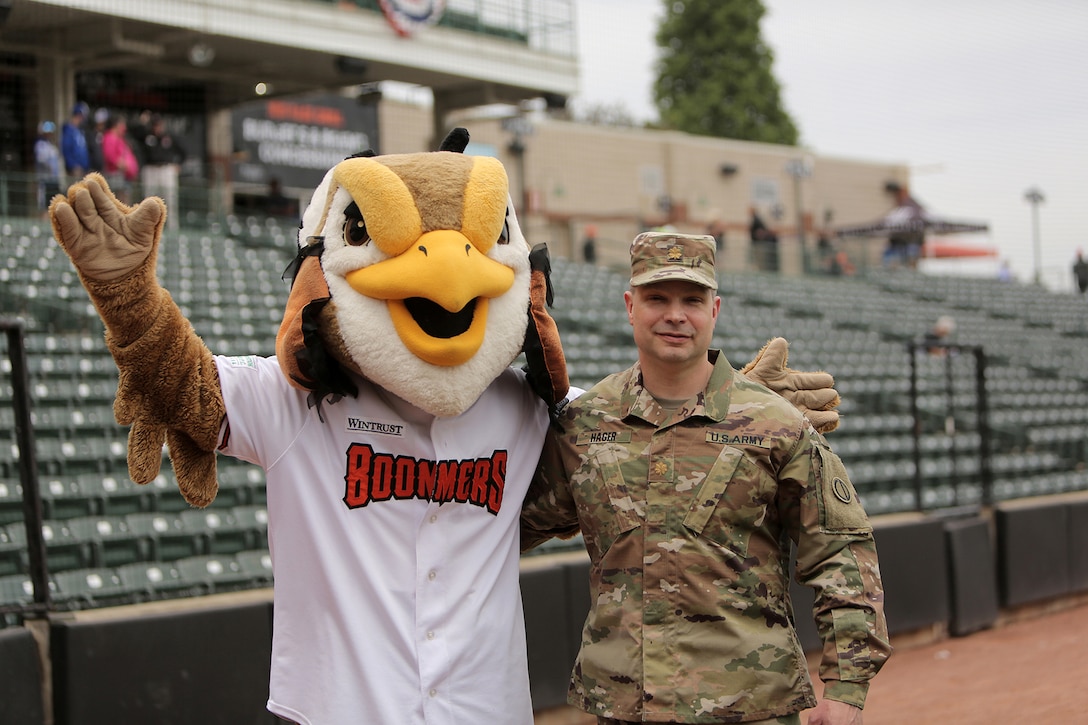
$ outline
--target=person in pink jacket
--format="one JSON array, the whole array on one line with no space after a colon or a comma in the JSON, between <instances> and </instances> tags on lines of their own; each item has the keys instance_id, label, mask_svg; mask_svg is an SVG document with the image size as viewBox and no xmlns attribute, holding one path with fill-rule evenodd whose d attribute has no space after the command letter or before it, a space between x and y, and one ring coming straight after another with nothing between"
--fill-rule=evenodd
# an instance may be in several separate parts
<instances>
[{"instance_id":1,"label":"person in pink jacket","mask_svg":"<svg viewBox=\"0 0 1088 725\"><path fill-rule=\"evenodd\" d=\"M130 197L131 183L138 177L139 165L126 137L127 123L124 116L118 115L112 119L103 137L102 146L104 173L111 188L119 199L127 203Z\"/></svg>"}]
</instances>

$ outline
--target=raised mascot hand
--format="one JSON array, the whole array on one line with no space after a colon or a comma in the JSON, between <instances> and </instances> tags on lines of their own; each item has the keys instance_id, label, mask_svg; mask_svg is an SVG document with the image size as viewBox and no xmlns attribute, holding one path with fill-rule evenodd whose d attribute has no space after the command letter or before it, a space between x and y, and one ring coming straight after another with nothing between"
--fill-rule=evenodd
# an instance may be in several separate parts
<instances>
[{"instance_id":1,"label":"raised mascot hand","mask_svg":"<svg viewBox=\"0 0 1088 725\"><path fill-rule=\"evenodd\" d=\"M69 256L106 327L106 341L120 372L114 411L117 422L129 426L128 459L130 477L139 484L148 483L159 474L163 444L168 440L181 494L193 505L205 506L214 499L217 489L214 451L225 410L213 358L156 277L157 250L166 216L165 204L152 196L133 208L118 201L101 175L92 173L69 188L67 197L57 195L50 204L50 217L56 238Z\"/></svg>"},{"instance_id":2,"label":"raised mascot hand","mask_svg":"<svg viewBox=\"0 0 1088 725\"><path fill-rule=\"evenodd\" d=\"M828 433L836 429L839 423L839 414L835 409L841 400L834 386L834 379L829 373L821 371L811 372L798 371L787 367L788 353L788 342L782 338L774 338L765 345L741 371L748 378L765 386L785 398L802 412L819 432Z\"/></svg>"},{"instance_id":3,"label":"raised mascot hand","mask_svg":"<svg viewBox=\"0 0 1088 725\"><path fill-rule=\"evenodd\" d=\"M138 270L157 247L166 215L165 204L157 196L146 199L137 207L126 206L112 194L105 179L100 174L91 174L69 188L67 199L57 195L50 204L50 215L57 240L69 255L82 278L94 282L115 282Z\"/></svg>"}]
</instances>

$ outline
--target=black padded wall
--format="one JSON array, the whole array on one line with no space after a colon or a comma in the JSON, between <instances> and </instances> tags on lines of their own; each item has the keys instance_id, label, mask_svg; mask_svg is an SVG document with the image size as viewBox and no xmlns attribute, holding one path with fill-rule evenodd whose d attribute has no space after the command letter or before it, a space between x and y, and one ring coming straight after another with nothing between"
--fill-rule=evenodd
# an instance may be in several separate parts
<instances>
[{"instance_id":1,"label":"black padded wall","mask_svg":"<svg viewBox=\"0 0 1088 725\"><path fill-rule=\"evenodd\" d=\"M0 725L40 725L44 722L43 695L41 684L42 670L36 643L29 630L21 626L0 630L0 699Z\"/></svg>"},{"instance_id":2,"label":"black padded wall","mask_svg":"<svg viewBox=\"0 0 1088 725\"><path fill-rule=\"evenodd\" d=\"M193 725L269 725L281 722L266 711L271 648L271 603L260 603L154 614L119 619L59 619L53 623L52 643L57 725Z\"/></svg>"}]
</instances>

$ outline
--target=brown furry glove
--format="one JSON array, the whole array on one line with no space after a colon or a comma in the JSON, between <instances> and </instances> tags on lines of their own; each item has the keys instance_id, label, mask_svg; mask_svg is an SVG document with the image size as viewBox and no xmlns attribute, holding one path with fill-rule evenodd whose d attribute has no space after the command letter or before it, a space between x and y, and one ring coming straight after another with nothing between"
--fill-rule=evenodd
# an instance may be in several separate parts
<instances>
[{"instance_id":1,"label":"brown furry glove","mask_svg":"<svg viewBox=\"0 0 1088 725\"><path fill-rule=\"evenodd\" d=\"M782 338L774 338L763 347L752 361L740 371L748 378L765 386L785 398L802 412L819 432L828 433L836 429L839 423L839 414L835 409L841 400L834 388L834 379L830 374L822 371L812 372L802 372L787 368L788 352L788 342Z\"/></svg>"},{"instance_id":2,"label":"brown furry glove","mask_svg":"<svg viewBox=\"0 0 1088 725\"><path fill-rule=\"evenodd\" d=\"M531 250L530 257L531 270L529 319L523 348L526 358L526 370L528 382L534 391L552 408L564 399L569 389L569 381L565 358L556 324L547 312L547 308L552 302L552 290L550 280L550 259L545 244L538 244Z\"/></svg>"},{"instance_id":3,"label":"brown furry glove","mask_svg":"<svg viewBox=\"0 0 1088 725\"><path fill-rule=\"evenodd\" d=\"M190 504L206 507L216 496L215 448L225 411L216 367L211 354L156 277L156 256L167 209L160 199L152 197L131 208L114 197L102 175L91 174L69 188L67 198L57 195L48 208L55 236L71 259L106 327L106 342L120 370L114 410L117 422L130 426L128 460L130 477L137 483L148 483L159 474L163 444L167 441L181 493Z\"/></svg>"}]
</instances>

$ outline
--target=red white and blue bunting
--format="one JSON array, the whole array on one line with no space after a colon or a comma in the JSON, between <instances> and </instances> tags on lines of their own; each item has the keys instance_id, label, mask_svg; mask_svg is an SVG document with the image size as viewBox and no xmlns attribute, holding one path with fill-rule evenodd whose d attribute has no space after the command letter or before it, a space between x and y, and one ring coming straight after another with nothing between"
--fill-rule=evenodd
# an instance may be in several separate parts
<instances>
[{"instance_id":1,"label":"red white and blue bunting","mask_svg":"<svg viewBox=\"0 0 1088 725\"><path fill-rule=\"evenodd\" d=\"M421 29L434 25L440 20L445 9L446 0L380 0L381 7L386 18L397 34L406 37Z\"/></svg>"}]
</instances>

